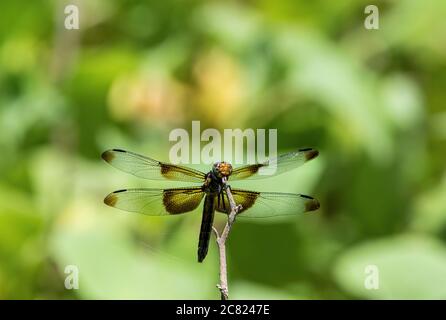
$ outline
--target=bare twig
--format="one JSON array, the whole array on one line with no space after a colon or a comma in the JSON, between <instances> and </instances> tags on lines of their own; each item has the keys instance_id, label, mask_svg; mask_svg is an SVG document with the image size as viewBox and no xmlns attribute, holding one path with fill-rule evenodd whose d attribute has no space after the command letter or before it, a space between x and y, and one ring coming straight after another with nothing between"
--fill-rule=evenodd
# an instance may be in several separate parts
<instances>
[{"instance_id":1,"label":"bare twig","mask_svg":"<svg viewBox=\"0 0 446 320\"><path fill-rule=\"evenodd\" d=\"M225 244L232 226L235 221L236 214L242 209L242 206L236 204L233 197L229 186L227 183L227 179L223 178L224 189L228 198L230 207L230 211L228 213L228 220L220 236L217 229L213 227L214 232L216 237L216 241L219 249L220 275L220 283L216 286L220 290L221 296L221 300L228 300L229 293L228 293L227 270L226 253L226 249Z\"/></svg>"}]
</instances>

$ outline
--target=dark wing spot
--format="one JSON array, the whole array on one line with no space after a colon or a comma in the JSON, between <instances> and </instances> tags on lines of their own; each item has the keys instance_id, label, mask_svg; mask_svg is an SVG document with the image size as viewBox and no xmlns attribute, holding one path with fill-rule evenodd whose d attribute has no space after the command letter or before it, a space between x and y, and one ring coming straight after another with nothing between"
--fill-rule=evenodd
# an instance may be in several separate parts
<instances>
[{"instance_id":1,"label":"dark wing spot","mask_svg":"<svg viewBox=\"0 0 446 320\"><path fill-rule=\"evenodd\" d=\"M261 167L266 166L263 164L254 164L248 166L242 167L238 169L233 170L231 175L235 176L238 179L244 179L250 177L258 172Z\"/></svg>"},{"instance_id":2,"label":"dark wing spot","mask_svg":"<svg viewBox=\"0 0 446 320\"><path fill-rule=\"evenodd\" d=\"M120 149L111 149L114 151L119 152L126 153L127 151Z\"/></svg>"},{"instance_id":3,"label":"dark wing spot","mask_svg":"<svg viewBox=\"0 0 446 320\"><path fill-rule=\"evenodd\" d=\"M184 169L184 168L177 166L160 162L159 163L161 174L163 176L167 179L172 180L177 180L179 175L190 175L191 172Z\"/></svg>"},{"instance_id":4,"label":"dark wing spot","mask_svg":"<svg viewBox=\"0 0 446 320\"><path fill-rule=\"evenodd\" d=\"M104 203L112 207L114 207L117 201L117 197L114 191L114 193L109 194L104 200Z\"/></svg>"},{"instance_id":5,"label":"dark wing spot","mask_svg":"<svg viewBox=\"0 0 446 320\"><path fill-rule=\"evenodd\" d=\"M249 167L247 168L249 168L249 172L251 172L251 174L254 174L258 172L260 167L262 167L265 165L263 164L257 164L253 165Z\"/></svg>"},{"instance_id":6,"label":"dark wing spot","mask_svg":"<svg viewBox=\"0 0 446 320\"><path fill-rule=\"evenodd\" d=\"M235 203L242 206L241 210L237 213L240 214L250 208L254 205L256 200L260 194L260 192L235 190L231 190ZM222 199L224 200L219 202L217 207L217 211L224 213L231 209L226 193L224 193Z\"/></svg>"},{"instance_id":7,"label":"dark wing spot","mask_svg":"<svg viewBox=\"0 0 446 320\"><path fill-rule=\"evenodd\" d=\"M312 159L318 156L319 152L317 150L310 148L306 149L299 150L305 152L305 157L307 161Z\"/></svg>"},{"instance_id":8,"label":"dark wing spot","mask_svg":"<svg viewBox=\"0 0 446 320\"><path fill-rule=\"evenodd\" d=\"M104 152L103 152L101 156L103 160L105 160L107 162L111 162L114 158L114 153L109 150Z\"/></svg>"},{"instance_id":9,"label":"dark wing spot","mask_svg":"<svg viewBox=\"0 0 446 320\"><path fill-rule=\"evenodd\" d=\"M254 205L259 193L250 193L250 195L236 196L235 198L236 204L243 206L239 212L239 214L246 210L250 208ZM237 201L238 199L238 203Z\"/></svg>"},{"instance_id":10,"label":"dark wing spot","mask_svg":"<svg viewBox=\"0 0 446 320\"><path fill-rule=\"evenodd\" d=\"M305 203L305 212L312 211L319 209L320 205L320 203L315 199L308 196L303 196L302 194L302 197L308 199Z\"/></svg>"},{"instance_id":11,"label":"dark wing spot","mask_svg":"<svg viewBox=\"0 0 446 320\"><path fill-rule=\"evenodd\" d=\"M159 164L160 166L161 174L165 177L169 179L170 177L171 179L174 173L174 171L173 166L167 165L163 163L160 162Z\"/></svg>"},{"instance_id":12,"label":"dark wing spot","mask_svg":"<svg viewBox=\"0 0 446 320\"><path fill-rule=\"evenodd\" d=\"M188 192L183 190L164 190L163 195L163 204L167 212L171 214L178 214L188 212L193 210L198 207L200 203L203 196L203 192L199 191Z\"/></svg>"}]
</instances>

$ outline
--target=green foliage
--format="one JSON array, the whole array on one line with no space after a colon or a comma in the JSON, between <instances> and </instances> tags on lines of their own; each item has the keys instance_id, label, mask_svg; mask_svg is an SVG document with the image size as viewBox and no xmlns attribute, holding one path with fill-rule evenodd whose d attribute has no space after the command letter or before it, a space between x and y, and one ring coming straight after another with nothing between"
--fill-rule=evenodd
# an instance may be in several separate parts
<instances>
[{"instance_id":1,"label":"green foliage","mask_svg":"<svg viewBox=\"0 0 446 320\"><path fill-rule=\"evenodd\" d=\"M237 221L228 242L229 286L231 298L307 299L312 298L416 299L445 298L446 245L446 173L444 168L446 129L446 49L444 42L446 3L441 0L380 1L380 30L366 30L363 25L366 1L256 1L247 3L222 1L178 1L97 0L84 2L80 9L80 30L63 29L63 4L58 1L3 1L0 5L0 224L0 298L104 298L176 298L207 299L220 297L214 285L218 282L217 248L213 242L204 264L195 262L201 210L183 216L154 218L125 213L106 207L101 201L108 192L126 187L167 187L173 184L140 180L110 168L100 160L101 151L115 146L168 161L168 133L175 128L190 128L191 120L200 120L203 128L278 128L279 152L309 146L319 149L321 156L298 170L260 182L236 182L232 185L262 191L298 192L315 196L322 204L317 212L290 219ZM377 265L380 272L380 290L367 290L364 286L366 265ZM64 289L65 266L79 266L79 290ZM220 228L226 220L218 215L215 222Z\"/></svg>"},{"instance_id":2,"label":"green foliage","mask_svg":"<svg viewBox=\"0 0 446 320\"><path fill-rule=\"evenodd\" d=\"M404 237L391 238L366 242L348 250L340 256L335 266L335 277L341 286L359 297L375 299L443 299L446 294L446 251L443 245L428 238L417 236L402 236ZM371 261L379 268L379 290L369 290L364 287L364 270Z\"/></svg>"}]
</instances>

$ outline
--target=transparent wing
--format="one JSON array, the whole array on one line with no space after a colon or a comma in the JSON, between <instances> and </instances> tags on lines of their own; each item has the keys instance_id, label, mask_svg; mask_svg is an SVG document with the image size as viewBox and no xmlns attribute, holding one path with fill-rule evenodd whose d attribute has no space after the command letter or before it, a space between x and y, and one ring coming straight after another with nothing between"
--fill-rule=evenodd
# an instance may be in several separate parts
<instances>
[{"instance_id":1,"label":"transparent wing","mask_svg":"<svg viewBox=\"0 0 446 320\"><path fill-rule=\"evenodd\" d=\"M102 158L111 165L123 171L145 179L158 180L166 180L164 179L179 181L202 183L205 179L205 175L203 172L190 168L182 166L165 163L128 151L117 149L106 150L102 155Z\"/></svg>"},{"instance_id":2,"label":"transparent wing","mask_svg":"<svg viewBox=\"0 0 446 320\"><path fill-rule=\"evenodd\" d=\"M312 148L308 148L280 155L278 157L270 159L262 163L244 166L234 169L230 177L230 180L250 179L259 179L266 178L286 172L302 165L306 162L318 156L318 151Z\"/></svg>"},{"instance_id":3,"label":"transparent wing","mask_svg":"<svg viewBox=\"0 0 446 320\"><path fill-rule=\"evenodd\" d=\"M231 189L232 194L237 205L242 205L242 209L237 215L241 217L258 218L262 218L282 216L300 214L306 212L317 210L320 206L319 202L315 199L309 196L299 194L266 192L258 192L236 189ZM226 193L224 193L223 200L220 199L216 210L223 213L227 213L227 209L230 208Z\"/></svg>"},{"instance_id":4,"label":"transparent wing","mask_svg":"<svg viewBox=\"0 0 446 320\"><path fill-rule=\"evenodd\" d=\"M162 189L154 189L144 188L119 190L111 193L104 199L104 203L112 207L127 211L140 213L153 216L168 215L172 215L184 213L191 211L198 207L204 195L200 187L195 188L184 188Z\"/></svg>"}]
</instances>

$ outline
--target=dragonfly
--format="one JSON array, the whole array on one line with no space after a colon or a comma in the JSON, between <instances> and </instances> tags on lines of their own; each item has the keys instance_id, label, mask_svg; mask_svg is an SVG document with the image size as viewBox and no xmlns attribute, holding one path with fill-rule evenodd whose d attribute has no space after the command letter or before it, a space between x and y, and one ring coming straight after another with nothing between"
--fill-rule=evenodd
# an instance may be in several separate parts
<instances>
[{"instance_id":1,"label":"dragonfly","mask_svg":"<svg viewBox=\"0 0 446 320\"><path fill-rule=\"evenodd\" d=\"M222 161L214 163L210 171L206 173L190 167L163 162L132 152L120 149L111 149L102 153L102 159L116 168L140 178L155 180L166 180L195 183L199 186L168 188L164 189L146 188L123 189L112 192L105 197L104 201L106 205L126 211L140 213L151 216L159 216L183 214L195 210L204 199L198 245L198 262L202 262L207 255L213 224L215 212L230 214L230 203L224 187L229 187L236 205L240 205L237 217L258 218L263 218L298 214L317 210L320 206L319 202L313 197L301 194L272 192L262 192L238 189L225 184L227 180L258 179L266 178L272 175L261 174L261 170L274 163L276 169L273 175L282 174L298 167L319 155L318 151L312 148L306 148L283 154L263 162L233 168L229 162Z\"/></svg>"}]
</instances>

